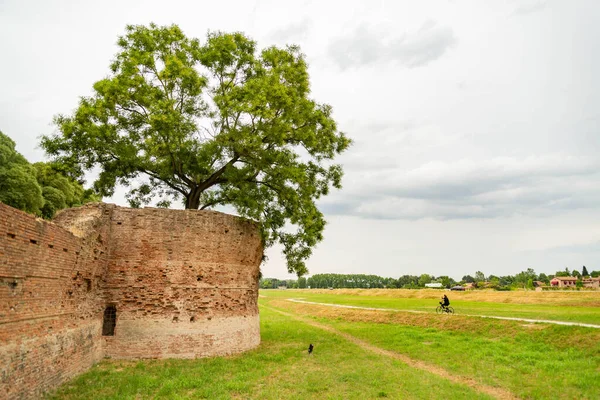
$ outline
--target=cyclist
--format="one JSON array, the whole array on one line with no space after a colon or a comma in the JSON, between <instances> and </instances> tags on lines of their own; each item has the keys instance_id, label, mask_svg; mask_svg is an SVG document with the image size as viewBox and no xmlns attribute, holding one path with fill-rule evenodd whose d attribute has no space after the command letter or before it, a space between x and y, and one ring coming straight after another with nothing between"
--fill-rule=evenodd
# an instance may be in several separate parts
<instances>
[{"instance_id":1,"label":"cyclist","mask_svg":"<svg viewBox=\"0 0 600 400\"><path fill-rule=\"evenodd\" d=\"M441 301L439 303L443 309L447 309L447 308L450 304L450 302L446 294L444 294Z\"/></svg>"}]
</instances>

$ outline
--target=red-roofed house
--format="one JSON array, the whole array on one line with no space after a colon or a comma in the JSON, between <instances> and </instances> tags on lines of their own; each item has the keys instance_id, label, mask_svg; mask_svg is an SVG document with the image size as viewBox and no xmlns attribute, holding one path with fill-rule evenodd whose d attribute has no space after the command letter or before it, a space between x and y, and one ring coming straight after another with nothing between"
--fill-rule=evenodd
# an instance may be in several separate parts
<instances>
[{"instance_id":1,"label":"red-roofed house","mask_svg":"<svg viewBox=\"0 0 600 400\"><path fill-rule=\"evenodd\" d=\"M551 286L556 286L560 288L567 287L574 287L576 286L577 278L575 277L554 277L550 282Z\"/></svg>"}]
</instances>

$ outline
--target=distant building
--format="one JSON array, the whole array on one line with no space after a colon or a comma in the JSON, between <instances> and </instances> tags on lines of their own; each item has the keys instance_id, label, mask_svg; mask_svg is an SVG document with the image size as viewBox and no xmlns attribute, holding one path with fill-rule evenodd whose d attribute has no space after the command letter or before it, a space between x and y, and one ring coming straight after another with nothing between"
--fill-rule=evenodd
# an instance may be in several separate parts
<instances>
[{"instance_id":1,"label":"distant building","mask_svg":"<svg viewBox=\"0 0 600 400\"><path fill-rule=\"evenodd\" d=\"M577 282L578 278L576 277L555 277L550 281L551 287L567 288L576 287ZM583 287L587 288L591 288L600 289L600 278L581 278Z\"/></svg>"},{"instance_id":2,"label":"distant building","mask_svg":"<svg viewBox=\"0 0 600 400\"><path fill-rule=\"evenodd\" d=\"M577 277L554 277L550 282L551 286L561 288L576 287Z\"/></svg>"},{"instance_id":3,"label":"distant building","mask_svg":"<svg viewBox=\"0 0 600 400\"><path fill-rule=\"evenodd\" d=\"M600 289L600 277L596 278L582 278L583 287L587 287L591 288Z\"/></svg>"},{"instance_id":4,"label":"distant building","mask_svg":"<svg viewBox=\"0 0 600 400\"><path fill-rule=\"evenodd\" d=\"M441 288L443 287L442 283L436 282L432 282L434 283L429 283L425 284L425 287L430 288Z\"/></svg>"}]
</instances>

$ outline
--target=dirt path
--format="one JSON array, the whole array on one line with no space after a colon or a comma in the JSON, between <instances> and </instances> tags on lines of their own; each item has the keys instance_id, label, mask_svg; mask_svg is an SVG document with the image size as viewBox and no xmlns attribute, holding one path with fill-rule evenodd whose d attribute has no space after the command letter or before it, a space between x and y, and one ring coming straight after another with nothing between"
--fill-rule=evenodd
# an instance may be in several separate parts
<instances>
[{"instance_id":1,"label":"dirt path","mask_svg":"<svg viewBox=\"0 0 600 400\"><path fill-rule=\"evenodd\" d=\"M262 305L263 307L320 329L324 330L342 337L362 348L387 357L393 358L402 362L411 367L434 374L455 383L465 385L481 393L483 393L498 399L519 399L510 392L503 389L482 384L473 379L466 378L453 375L446 370L437 366L418 360L413 359L405 355L380 348L344 332L339 331L330 326L323 324L289 313L268 306ZM321 304L319 303L304 302L311 304ZM352 308L358 307L348 306ZM374 310L374 308L367 308Z\"/></svg>"},{"instance_id":2,"label":"dirt path","mask_svg":"<svg viewBox=\"0 0 600 400\"><path fill-rule=\"evenodd\" d=\"M496 319L504 320L521 321L531 323L542 323L571 326L577 326L600 329L600 325L573 322L549 320L529 319L523 318L509 317L493 316L481 315L459 314L463 316ZM332 307L355 309L370 310L379 311L402 312L428 314L428 312L423 311L399 309L381 308L366 307L325 303L311 302L298 299L286 299L289 301L300 303L318 305Z\"/></svg>"}]
</instances>

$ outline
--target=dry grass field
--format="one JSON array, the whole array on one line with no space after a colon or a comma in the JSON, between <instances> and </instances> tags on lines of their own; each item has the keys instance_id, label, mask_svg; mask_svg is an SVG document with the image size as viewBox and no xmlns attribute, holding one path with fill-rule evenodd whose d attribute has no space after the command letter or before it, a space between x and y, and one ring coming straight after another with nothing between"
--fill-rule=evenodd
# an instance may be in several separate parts
<instances>
[{"instance_id":1,"label":"dry grass field","mask_svg":"<svg viewBox=\"0 0 600 400\"><path fill-rule=\"evenodd\" d=\"M335 295L365 296L374 297L420 299L438 299L443 292L458 300L477 302L510 303L515 304L547 304L571 306L594 307L600 307L600 291L596 290L583 290L579 291L573 290L551 290L538 292L531 290L507 291L485 290L475 290L460 292L461 291L442 292L438 289L422 289L418 290L404 289L334 289ZM332 290L317 289L309 291L312 293L331 294Z\"/></svg>"}]
</instances>

